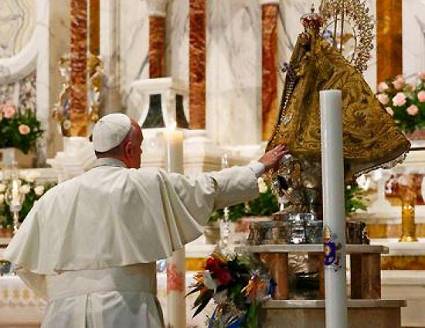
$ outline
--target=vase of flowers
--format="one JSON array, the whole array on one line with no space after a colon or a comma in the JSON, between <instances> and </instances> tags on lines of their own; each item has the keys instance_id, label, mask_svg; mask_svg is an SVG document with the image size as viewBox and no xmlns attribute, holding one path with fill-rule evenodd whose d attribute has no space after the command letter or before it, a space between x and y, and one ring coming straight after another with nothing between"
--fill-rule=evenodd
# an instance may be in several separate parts
<instances>
[{"instance_id":1,"label":"vase of flowers","mask_svg":"<svg viewBox=\"0 0 425 328\"><path fill-rule=\"evenodd\" d=\"M262 303L272 297L274 293L276 285L267 271L263 266L256 258L249 256L234 255L226 256L216 252L207 259L204 270L195 274L194 278L195 282L191 287L189 294L198 294L194 304L194 316L200 313L207 305L210 301L214 301L215 305L214 311L207 323L208 328L253 328L258 327L258 316Z\"/></svg>"},{"instance_id":2,"label":"vase of flowers","mask_svg":"<svg viewBox=\"0 0 425 328\"><path fill-rule=\"evenodd\" d=\"M385 106L386 111L391 115L402 130L407 134L410 139L425 139L425 72L419 72L417 81L414 83L408 83L401 74L392 79L379 83L378 88L377 98L382 105Z\"/></svg>"},{"instance_id":3,"label":"vase of flowers","mask_svg":"<svg viewBox=\"0 0 425 328\"><path fill-rule=\"evenodd\" d=\"M19 177L19 192L24 195L22 206L19 214L20 218L20 222L22 222L30 211L36 201L49 189L56 185L56 183L50 182L37 182L37 174L33 173L28 173ZM10 190L12 181L8 180L0 181L0 235L10 235L13 228L13 215L10 210L8 199L8 190Z\"/></svg>"},{"instance_id":4,"label":"vase of flowers","mask_svg":"<svg viewBox=\"0 0 425 328\"><path fill-rule=\"evenodd\" d=\"M35 149L37 139L41 137L43 133L40 122L36 117L35 113L30 110L17 110L15 106L9 102L0 104L0 163L9 163L16 161L20 167L32 167L34 155L30 154Z\"/></svg>"}]
</instances>

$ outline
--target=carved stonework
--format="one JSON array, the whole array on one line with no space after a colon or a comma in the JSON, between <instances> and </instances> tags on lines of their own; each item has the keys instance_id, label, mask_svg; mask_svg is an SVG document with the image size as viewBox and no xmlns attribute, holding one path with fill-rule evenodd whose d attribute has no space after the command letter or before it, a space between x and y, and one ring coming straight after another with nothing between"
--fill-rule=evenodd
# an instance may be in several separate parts
<instances>
[{"instance_id":1,"label":"carved stonework","mask_svg":"<svg viewBox=\"0 0 425 328\"><path fill-rule=\"evenodd\" d=\"M166 15L166 11L168 0L146 0L146 3L148 12L148 16L156 16L165 17Z\"/></svg>"},{"instance_id":2,"label":"carved stonework","mask_svg":"<svg viewBox=\"0 0 425 328\"><path fill-rule=\"evenodd\" d=\"M5 84L0 85L0 104L9 102L15 105L19 109L28 109L35 112L36 106L36 73L34 72L29 75L23 79L16 82Z\"/></svg>"},{"instance_id":3,"label":"carved stonework","mask_svg":"<svg viewBox=\"0 0 425 328\"><path fill-rule=\"evenodd\" d=\"M275 5L279 5L279 0L258 0L260 5L268 5L272 4Z\"/></svg>"},{"instance_id":4,"label":"carved stonework","mask_svg":"<svg viewBox=\"0 0 425 328\"><path fill-rule=\"evenodd\" d=\"M5 58L12 57L18 53L29 41L33 33L35 26L35 16L34 14L35 0L2 0L0 3L0 58Z\"/></svg>"}]
</instances>

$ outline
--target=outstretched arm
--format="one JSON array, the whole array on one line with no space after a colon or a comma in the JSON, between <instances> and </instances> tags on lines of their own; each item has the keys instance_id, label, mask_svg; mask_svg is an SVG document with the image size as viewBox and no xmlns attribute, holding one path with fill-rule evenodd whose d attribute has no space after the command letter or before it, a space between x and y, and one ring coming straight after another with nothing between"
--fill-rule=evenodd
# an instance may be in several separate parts
<instances>
[{"instance_id":1,"label":"outstretched arm","mask_svg":"<svg viewBox=\"0 0 425 328\"><path fill-rule=\"evenodd\" d=\"M276 169L281 159L287 152L286 146L279 145L262 156L258 161L245 166L228 168L220 171L203 173L195 177L188 177L178 174L170 174L169 177L172 184L180 199L195 218L206 217L198 214L208 212L207 218L212 210L221 208L254 199L258 196L258 191L257 178L270 169ZM198 222L201 224L206 224L206 222Z\"/></svg>"}]
</instances>

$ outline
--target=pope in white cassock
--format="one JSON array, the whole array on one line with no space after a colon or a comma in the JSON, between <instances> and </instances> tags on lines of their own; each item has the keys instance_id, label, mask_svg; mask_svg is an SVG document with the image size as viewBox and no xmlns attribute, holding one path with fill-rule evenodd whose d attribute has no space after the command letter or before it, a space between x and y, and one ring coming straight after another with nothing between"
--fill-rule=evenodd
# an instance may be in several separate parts
<instances>
[{"instance_id":1,"label":"pope in white cassock","mask_svg":"<svg viewBox=\"0 0 425 328\"><path fill-rule=\"evenodd\" d=\"M39 295L49 301L41 327L56 328L69 327L82 328L86 327L149 328L163 327L162 313L156 297L156 261L170 256L172 252L200 236L202 229L213 210L255 198L257 194L257 177L266 170L276 165L286 152L285 147L279 146L264 155L259 161L244 167L235 167L216 172L207 173L191 178L178 174L168 174L160 169L140 169L142 132L138 124L123 114L110 114L99 120L93 131L93 142L97 158L96 166L82 175L60 184L46 193L34 206L5 252L5 259L15 264L18 275Z\"/></svg>"}]
</instances>

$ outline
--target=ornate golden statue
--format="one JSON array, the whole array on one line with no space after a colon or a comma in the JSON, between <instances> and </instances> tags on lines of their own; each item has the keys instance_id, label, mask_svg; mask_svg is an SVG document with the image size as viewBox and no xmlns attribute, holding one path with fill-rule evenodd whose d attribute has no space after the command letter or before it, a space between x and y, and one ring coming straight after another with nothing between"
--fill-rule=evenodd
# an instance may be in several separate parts
<instances>
[{"instance_id":1,"label":"ornate golden statue","mask_svg":"<svg viewBox=\"0 0 425 328\"><path fill-rule=\"evenodd\" d=\"M88 96L89 104L87 119L89 123L96 123L99 117L101 110L104 94L105 76L103 72L103 64L100 57L89 53L87 60ZM62 135L67 137L72 136L72 125L70 111L70 94L71 90L70 71L70 62L69 55L64 55L59 62L59 68L63 81L58 100L58 102L54 105L52 117L59 123Z\"/></svg>"},{"instance_id":2,"label":"ornate golden statue","mask_svg":"<svg viewBox=\"0 0 425 328\"><path fill-rule=\"evenodd\" d=\"M319 91L327 89L337 89L342 90L343 104L343 121L345 172L346 179L350 180L354 176L395 161L402 157L410 149L410 143L397 128L392 118L378 101L359 70L363 65L358 56L354 58L357 68L351 65L341 52L342 44L339 50L335 44L338 39L335 37L333 42L325 39L322 32L323 20L322 16L314 13L304 16L301 20L305 30L299 37L289 64L285 65L287 75L278 120L271 138L266 149L270 149L279 144L287 144L291 154L299 160L306 160L310 162L320 162L321 150ZM362 52L363 59L368 59ZM340 42L345 39L341 37Z\"/></svg>"},{"instance_id":3,"label":"ornate golden statue","mask_svg":"<svg viewBox=\"0 0 425 328\"><path fill-rule=\"evenodd\" d=\"M274 220L284 220L289 214L311 212L316 218L321 218L321 142L319 90L338 89L342 91L343 113L343 130L345 173L346 180L351 182L354 177L378 167L391 166L403 159L410 146L409 142L396 126L392 118L381 105L364 79L361 72L366 69L371 48L373 24L366 7L355 0L329 0L322 3L320 15L313 12L300 18L305 30L299 36L289 64L284 65L286 77L278 120L268 144L267 151L279 144L287 144L291 155L283 161L278 171L271 174L274 182L274 189L280 196L285 208L274 215ZM344 32L345 27L349 32Z\"/></svg>"}]
</instances>

